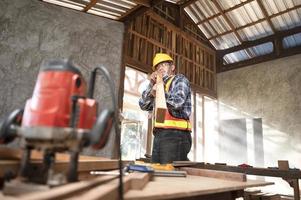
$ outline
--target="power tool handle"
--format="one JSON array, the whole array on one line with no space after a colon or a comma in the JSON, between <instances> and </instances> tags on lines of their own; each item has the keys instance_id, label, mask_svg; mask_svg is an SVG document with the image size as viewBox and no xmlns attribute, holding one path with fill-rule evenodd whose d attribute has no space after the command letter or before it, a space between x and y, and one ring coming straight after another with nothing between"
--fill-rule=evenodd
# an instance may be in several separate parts
<instances>
[{"instance_id":1,"label":"power tool handle","mask_svg":"<svg viewBox=\"0 0 301 200\"><path fill-rule=\"evenodd\" d=\"M90 136L90 145L92 145L92 147L96 149L100 149L104 147L106 144L108 140L112 126L113 126L114 116L114 112L110 109L104 109L99 115L95 124L91 131Z\"/></svg>"}]
</instances>

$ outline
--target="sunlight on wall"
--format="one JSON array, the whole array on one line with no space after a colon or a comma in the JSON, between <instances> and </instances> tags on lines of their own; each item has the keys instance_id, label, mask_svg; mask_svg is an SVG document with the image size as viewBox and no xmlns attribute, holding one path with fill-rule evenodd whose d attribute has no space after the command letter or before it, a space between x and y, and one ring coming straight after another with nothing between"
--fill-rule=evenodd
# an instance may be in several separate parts
<instances>
[{"instance_id":1,"label":"sunlight on wall","mask_svg":"<svg viewBox=\"0 0 301 200\"><path fill-rule=\"evenodd\" d=\"M219 155L219 147L218 143L219 139L218 132L217 108L217 101L207 97L204 98L205 101L204 103L205 117L204 121L205 120L204 124L205 128L205 151L204 160L211 163L218 162L220 156Z\"/></svg>"},{"instance_id":2,"label":"sunlight on wall","mask_svg":"<svg viewBox=\"0 0 301 200\"><path fill-rule=\"evenodd\" d=\"M196 159L196 150L194 144L194 142L193 142L195 139L195 134L194 134L196 130L194 129L193 122L195 121L194 116L194 111L192 108L192 112L190 118L190 122L192 126L191 134L192 140L192 142L191 149L187 156L190 161L195 161ZM192 93L191 103L193 109L195 103L194 101L193 94Z\"/></svg>"},{"instance_id":3,"label":"sunlight on wall","mask_svg":"<svg viewBox=\"0 0 301 200\"><path fill-rule=\"evenodd\" d=\"M205 139L203 135L203 114L202 116L203 110L203 99L201 95L200 94L196 94L196 117L195 121L196 125L196 161L200 161L200 162L204 161L204 147L203 149L204 143L204 139Z\"/></svg>"},{"instance_id":4,"label":"sunlight on wall","mask_svg":"<svg viewBox=\"0 0 301 200\"><path fill-rule=\"evenodd\" d=\"M266 122L264 118L262 120L263 148L262 158L263 162L262 167L276 167L278 166L278 160L288 160L289 162L290 168L301 168L301 157L299 147L295 147L291 145L292 142L288 133L283 132L278 130L274 128ZM251 165L255 167L261 167L256 161L260 155L255 155L256 150L254 140L253 119L259 116L253 116L236 108L227 105L219 101L219 111L218 115L220 120L235 119L246 119L247 143L247 164ZM285 181L280 178L270 177L265 177L264 180L267 181L274 182L276 185L267 186L260 188L263 192L268 192L289 195L293 195L293 190ZM229 156L226 163L231 164L236 163L236 158ZM257 176L248 176L248 178L253 179L260 178Z\"/></svg>"}]
</instances>

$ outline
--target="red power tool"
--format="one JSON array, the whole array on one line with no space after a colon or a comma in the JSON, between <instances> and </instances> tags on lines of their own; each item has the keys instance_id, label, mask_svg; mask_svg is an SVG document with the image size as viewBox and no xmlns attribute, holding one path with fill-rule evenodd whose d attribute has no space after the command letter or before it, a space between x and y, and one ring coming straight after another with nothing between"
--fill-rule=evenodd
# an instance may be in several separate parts
<instances>
[{"instance_id":1,"label":"red power tool","mask_svg":"<svg viewBox=\"0 0 301 200\"><path fill-rule=\"evenodd\" d=\"M66 60L54 60L48 62L41 66L34 90L32 98L27 101L24 109L15 110L4 120L0 126L0 143L5 144L13 141L16 137L20 137L23 151L19 175L26 178L31 181L51 185L58 185L67 182L72 182L77 180L77 166L79 153L83 147L92 146L97 149L103 148L107 142L114 118L114 111L111 109L103 109L97 117L98 104L93 98L96 71L95 68L91 74L88 96L85 81L80 72L73 64ZM57 174L54 175L52 167L55 160L55 152L70 151L70 160L68 172L66 176L58 178ZM30 155L32 149L43 150L43 166L38 169L30 164Z\"/></svg>"}]
</instances>

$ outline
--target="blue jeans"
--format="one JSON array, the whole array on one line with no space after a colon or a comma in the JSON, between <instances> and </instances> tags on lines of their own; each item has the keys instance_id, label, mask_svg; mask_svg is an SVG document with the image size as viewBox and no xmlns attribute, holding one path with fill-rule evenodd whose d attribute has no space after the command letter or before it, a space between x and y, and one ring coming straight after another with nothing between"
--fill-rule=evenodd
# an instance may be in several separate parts
<instances>
[{"instance_id":1,"label":"blue jeans","mask_svg":"<svg viewBox=\"0 0 301 200\"><path fill-rule=\"evenodd\" d=\"M190 131L186 131L171 129L154 129L154 133L153 148L151 162L154 163L160 163L162 164L171 163L174 161L185 161L190 160L186 157L191 148L191 136Z\"/></svg>"}]
</instances>

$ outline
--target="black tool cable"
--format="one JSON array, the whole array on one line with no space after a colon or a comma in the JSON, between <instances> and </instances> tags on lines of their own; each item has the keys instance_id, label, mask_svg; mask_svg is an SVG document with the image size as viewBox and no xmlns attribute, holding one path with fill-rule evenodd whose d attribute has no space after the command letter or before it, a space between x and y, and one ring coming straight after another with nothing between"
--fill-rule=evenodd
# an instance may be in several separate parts
<instances>
[{"instance_id":1,"label":"black tool cable","mask_svg":"<svg viewBox=\"0 0 301 200\"><path fill-rule=\"evenodd\" d=\"M121 200L125 199L123 197L123 171L121 153L120 139L121 139L120 133L120 129L118 124L119 118L118 110L115 95L115 86L113 81L112 80L108 70L104 67L103 66L99 66L99 67L94 68L93 72L94 70L95 74L97 70L100 70L104 76L107 80L110 87L110 91L111 93L113 106L114 114L114 125L116 137L115 137L118 148L119 164L119 194L120 200ZM93 87L92 92L94 89ZM92 94L89 95L93 95L93 92Z\"/></svg>"}]
</instances>

